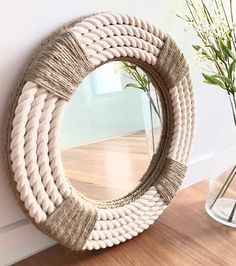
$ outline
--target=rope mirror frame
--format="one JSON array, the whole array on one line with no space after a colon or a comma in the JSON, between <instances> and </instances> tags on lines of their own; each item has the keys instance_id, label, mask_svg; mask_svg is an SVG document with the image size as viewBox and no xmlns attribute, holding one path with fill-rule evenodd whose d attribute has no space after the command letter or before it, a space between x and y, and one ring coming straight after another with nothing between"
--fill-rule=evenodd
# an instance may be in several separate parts
<instances>
[{"instance_id":1,"label":"rope mirror frame","mask_svg":"<svg viewBox=\"0 0 236 266\"><path fill-rule=\"evenodd\" d=\"M86 249L90 250L111 247L132 238L147 229L159 216L170 202L179 188L187 170L186 165L190 150L194 126L194 104L192 86L188 65L183 55L171 37L150 24L133 16L117 13L105 12L84 17L60 29L49 37L41 46L27 66L14 92L9 112L6 147L6 152L8 160L8 168L15 193L22 207L37 227L63 245L73 250ZM153 157L147 170L144 174L141 183L129 194L119 199L107 201L96 201L88 199L75 190L64 175L60 152L59 131L64 108L83 79L91 72L101 65L114 60L124 60L138 65L147 73L158 92L160 98L163 116L163 126L159 148Z\"/></svg>"}]
</instances>

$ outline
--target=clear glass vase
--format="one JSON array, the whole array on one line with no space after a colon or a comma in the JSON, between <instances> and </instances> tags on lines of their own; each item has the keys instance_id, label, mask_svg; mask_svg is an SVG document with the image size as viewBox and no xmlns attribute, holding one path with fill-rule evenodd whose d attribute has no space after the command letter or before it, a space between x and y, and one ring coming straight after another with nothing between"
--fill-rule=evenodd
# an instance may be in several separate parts
<instances>
[{"instance_id":1,"label":"clear glass vase","mask_svg":"<svg viewBox=\"0 0 236 266\"><path fill-rule=\"evenodd\" d=\"M216 178L210 179L209 184L209 191L208 196L205 207L207 212L212 218L221 223L228 226L232 227L236 227L236 170L236 164L230 170Z\"/></svg>"},{"instance_id":2,"label":"clear glass vase","mask_svg":"<svg viewBox=\"0 0 236 266\"><path fill-rule=\"evenodd\" d=\"M207 212L212 218L221 223L228 226L232 227L236 227L236 164L234 164L231 169L216 178L210 179L209 184L209 191L207 199L205 206ZM227 91L231 109L232 113L232 116L234 124L234 130L236 129L236 94L229 88ZM235 130L231 133L235 135Z\"/></svg>"},{"instance_id":3,"label":"clear glass vase","mask_svg":"<svg viewBox=\"0 0 236 266\"><path fill-rule=\"evenodd\" d=\"M144 123L146 139L147 143L149 158L151 159L153 155L156 151L159 144L161 131L161 113L159 99L156 91L154 87L152 85L149 93L145 92L142 93L142 106Z\"/></svg>"}]
</instances>

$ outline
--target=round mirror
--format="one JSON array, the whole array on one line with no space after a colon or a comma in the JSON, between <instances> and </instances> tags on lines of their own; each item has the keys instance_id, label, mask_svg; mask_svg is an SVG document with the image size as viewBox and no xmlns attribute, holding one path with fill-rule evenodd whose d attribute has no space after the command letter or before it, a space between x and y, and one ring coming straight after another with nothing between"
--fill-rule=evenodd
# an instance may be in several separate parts
<instances>
[{"instance_id":1,"label":"round mirror","mask_svg":"<svg viewBox=\"0 0 236 266\"><path fill-rule=\"evenodd\" d=\"M157 150L160 138L161 128L161 112L160 105L157 93L152 85L148 76L136 65L126 62L117 61L108 63L98 68L86 77L68 104L65 111L61 131L61 146L62 160L65 174L69 179L72 185L81 193L87 197L97 200L112 200L123 196L134 189L139 183L148 166L153 154Z\"/></svg>"}]
</instances>

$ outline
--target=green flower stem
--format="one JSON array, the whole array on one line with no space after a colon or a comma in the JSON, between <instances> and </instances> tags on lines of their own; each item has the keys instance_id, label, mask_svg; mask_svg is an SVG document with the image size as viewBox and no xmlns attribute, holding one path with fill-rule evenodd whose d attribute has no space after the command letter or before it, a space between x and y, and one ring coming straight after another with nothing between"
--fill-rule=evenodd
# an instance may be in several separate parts
<instances>
[{"instance_id":1,"label":"green flower stem","mask_svg":"<svg viewBox=\"0 0 236 266\"><path fill-rule=\"evenodd\" d=\"M229 99L232 112L233 118L233 120L236 127L236 111L235 100L231 98L231 96L229 92L228 93Z\"/></svg>"},{"instance_id":2,"label":"green flower stem","mask_svg":"<svg viewBox=\"0 0 236 266\"><path fill-rule=\"evenodd\" d=\"M155 92L157 106L157 110L160 112L157 112L158 117L160 121L161 124L162 122L160 111L161 110L160 107L159 99L157 93L156 89Z\"/></svg>"},{"instance_id":3,"label":"green flower stem","mask_svg":"<svg viewBox=\"0 0 236 266\"><path fill-rule=\"evenodd\" d=\"M151 124L151 128L152 142L152 151L154 155L155 150L155 146L154 131L154 127L153 118L152 105L150 100L149 103L150 112Z\"/></svg>"},{"instance_id":4,"label":"green flower stem","mask_svg":"<svg viewBox=\"0 0 236 266\"><path fill-rule=\"evenodd\" d=\"M236 175L236 172L233 173L235 174L232 174L230 179L229 180L227 184L226 183L225 181L225 183L226 185L223 191L221 197L223 197L227 191L227 190L234 179Z\"/></svg>"},{"instance_id":5,"label":"green flower stem","mask_svg":"<svg viewBox=\"0 0 236 266\"><path fill-rule=\"evenodd\" d=\"M232 25L234 25L234 21L233 8L233 0L230 0L230 9L231 19ZM232 31L232 35L234 39L233 42L234 48L236 52L236 36L235 31Z\"/></svg>"},{"instance_id":6,"label":"green flower stem","mask_svg":"<svg viewBox=\"0 0 236 266\"><path fill-rule=\"evenodd\" d=\"M223 0L220 0L220 1L223 11L227 24L230 30L230 27L231 29L230 25L226 12L224 5L222 1ZM236 41L235 34L234 33L231 35L233 40L233 44L236 51L236 49L235 45ZM232 1L230 1L230 13L232 14L233 12ZM233 15L232 18L233 20Z\"/></svg>"},{"instance_id":7,"label":"green flower stem","mask_svg":"<svg viewBox=\"0 0 236 266\"><path fill-rule=\"evenodd\" d=\"M161 120L160 113L158 110L160 110L160 109L156 107L154 102L149 92L147 92L147 95L152 106L155 112L159 119L160 120Z\"/></svg>"},{"instance_id":8,"label":"green flower stem","mask_svg":"<svg viewBox=\"0 0 236 266\"><path fill-rule=\"evenodd\" d=\"M210 206L210 210L212 208L218 199L218 198L222 196L222 194L226 192L225 187L226 189L228 182L229 184L233 181L231 179L233 175L234 178L236 167L236 166L235 164L230 174L226 180L224 184L217 195L213 202Z\"/></svg>"},{"instance_id":9,"label":"green flower stem","mask_svg":"<svg viewBox=\"0 0 236 266\"><path fill-rule=\"evenodd\" d=\"M236 201L233 207L230 215L228 219L228 223L229 221L231 223L233 219L236 209Z\"/></svg>"},{"instance_id":10,"label":"green flower stem","mask_svg":"<svg viewBox=\"0 0 236 266\"><path fill-rule=\"evenodd\" d=\"M234 105L234 109L233 107L232 110L235 118L236 116L236 101L235 94L232 95ZM236 128L236 124L235 122L235 126Z\"/></svg>"}]
</instances>

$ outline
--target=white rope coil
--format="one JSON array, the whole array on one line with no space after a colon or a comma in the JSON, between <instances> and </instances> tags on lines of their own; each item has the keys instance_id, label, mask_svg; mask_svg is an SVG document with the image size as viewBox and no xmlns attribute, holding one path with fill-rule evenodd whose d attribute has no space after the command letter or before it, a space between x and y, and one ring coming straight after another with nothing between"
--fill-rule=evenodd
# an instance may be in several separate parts
<instances>
[{"instance_id":1,"label":"white rope coil","mask_svg":"<svg viewBox=\"0 0 236 266\"><path fill-rule=\"evenodd\" d=\"M60 153L59 130L64 107L66 102L44 88L40 88L34 83L28 81L24 86L20 95L15 113L11 135L11 159L15 182L22 201L31 218L38 224L46 220L49 215L70 195L71 189L68 179L64 176ZM131 16L115 13L105 13L86 18L69 29L75 36L95 67L114 59L129 57L137 59L154 66L168 36L149 23ZM167 206L155 187L151 186L141 197L132 202L121 207L104 209L98 208L98 220L83 249L99 249L113 246L130 239L149 227L159 216ZM194 106L189 73L174 87L169 89L169 96L173 110L174 128L168 157L181 163L186 164L192 140L194 120Z\"/></svg>"}]
</instances>

